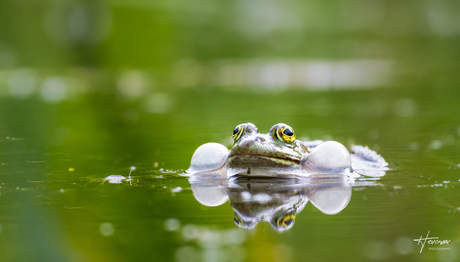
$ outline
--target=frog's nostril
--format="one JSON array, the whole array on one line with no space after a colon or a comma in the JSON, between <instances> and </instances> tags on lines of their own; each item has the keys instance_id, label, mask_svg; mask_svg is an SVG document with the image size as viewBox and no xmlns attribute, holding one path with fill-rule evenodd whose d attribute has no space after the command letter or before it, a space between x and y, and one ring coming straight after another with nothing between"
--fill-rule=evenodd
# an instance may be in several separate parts
<instances>
[{"instance_id":1,"label":"frog's nostril","mask_svg":"<svg viewBox=\"0 0 460 262\"><path fill-rule=\"evenodd\" d=\"M256 137L255 140L257 142L265 142L265 139L262 137Z\"/></svg>"},{"instance_id":2,"label":"frog's nostril","mask_svg":"<svg viewBox=\"0 0 460 262\"><path fill-rule=\"evenodd\" d=\"M255 140L249 139L244 139L240 142L239 146L240 148L244 148L249 147L253 144L254 144Z\"/></svg>"}]
</instances>

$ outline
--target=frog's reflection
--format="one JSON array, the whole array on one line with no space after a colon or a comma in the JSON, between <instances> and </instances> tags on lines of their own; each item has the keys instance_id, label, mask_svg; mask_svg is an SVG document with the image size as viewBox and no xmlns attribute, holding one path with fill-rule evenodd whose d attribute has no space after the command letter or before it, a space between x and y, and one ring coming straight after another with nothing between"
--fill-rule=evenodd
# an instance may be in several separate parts
<instances>
[{"instance_id":1,"label":"frog's reflection","mask_svg":"<svg viewBox=\"0 0 460 262\"><path fill-rule=\"evenodd\" d=\"M352 187L346 177L339 176L331 178L289 179L240 177L229 179L220 179L218 175L214 176L194 176L190 177L191 188L197 201L206 206L219 206L229 200L231 205L234 210L234 221L237 226L248 229L253 228L261 221L268 221L274 229L280 231L286 230L292 228L295 222L297 214L301 212L309 201L319 210L325 214L332 215L341 212L349 203L352 193Z\"/></svg>"}]
</instances>

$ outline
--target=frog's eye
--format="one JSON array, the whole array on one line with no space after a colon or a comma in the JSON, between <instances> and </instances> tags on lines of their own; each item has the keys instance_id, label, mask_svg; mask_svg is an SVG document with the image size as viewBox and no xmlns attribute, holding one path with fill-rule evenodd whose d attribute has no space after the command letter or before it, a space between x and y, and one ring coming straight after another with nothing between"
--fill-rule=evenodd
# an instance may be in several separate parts
<instances>
[{"instance_id":1,"label":"frog's eye","mask_svg":"<svg viewBox=\"0 0 460 262\"><path fill-rule=\"evenodd\" d=\"M287 229L292 227L295 222L296 216L295 214L291 213L290 214L286 214L286 215L277 219L276 220L276 226L280 229Z\"/></svg>"},{"instance_id":2,"label":"frog's eye","mask_svg":"<svg viewBox=\"0 0 460 262\"><path fill-rule=\"evenodd\" d=\"M244 132L245 128L245 125L243 124L236 126L234 130L233 131L232 138L233 136L234 141L236 141L241 137Z\"/></svg>"},{"instance_id":3,"label":"frog's eye","mask_svg":"<svg viewBox=\"0 0 460 262\"><path fill-rule=\"evenodd\" d=\"M296 137L294 130L289 126L285 125L279 125L275 131L277 138L281 141L283 141L287 143L291 143L295 141Z\"/></svg>"}]
</instances>

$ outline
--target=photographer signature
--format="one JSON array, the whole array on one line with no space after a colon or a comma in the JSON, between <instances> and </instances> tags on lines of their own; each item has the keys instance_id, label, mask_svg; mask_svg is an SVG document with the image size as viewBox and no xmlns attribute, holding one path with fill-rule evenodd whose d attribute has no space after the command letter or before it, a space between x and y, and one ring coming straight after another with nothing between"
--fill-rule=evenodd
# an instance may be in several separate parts
<instances>
[{"instance_id":1,"label":"photographer signature","mask_svg":"<svg viewBox=\"0 0 460 262\"><path fill-rule=\"evenodd\" d=\"M419 239L415 239L412 241L417 241L419 246L420 244L421 246L420 254L422 252L424 247L426 243L430 245L449 245L449 242L452 240L439 240L439 237L429 237L429 235L430 231L429 230L425 238L424 239L422 235ZM438 247L437 249L439 249ZM449 247L448 249L450 249Z\"/></svg>"}]
</instances>

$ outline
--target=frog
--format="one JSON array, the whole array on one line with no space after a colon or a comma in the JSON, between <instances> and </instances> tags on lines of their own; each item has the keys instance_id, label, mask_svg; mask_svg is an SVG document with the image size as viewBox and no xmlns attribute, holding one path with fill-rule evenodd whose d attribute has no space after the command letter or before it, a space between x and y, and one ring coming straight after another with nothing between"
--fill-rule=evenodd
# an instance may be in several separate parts
<instances>
[{"instance_id":1,"label":"frog","mask_svg":"<svg viewBox=\"0 0 460 262\"><path fill-rule=\"evenodd\" d=\"M187 172L193 174L211 173L229 177L236 175L245 176L317 176L348 175L353 173L352 159L364 170L368 169L382 171L386 170L387 164L380 155L367 147L353 146L351 152L342 144L336 141L324 141L320 140L310 141L301 141L296 139L296 133L292 127L283 123L274 124L266 134L261 134L256 126L251 122L236 125L232 133L233 145L230 149L218 143L207 143L197 148L192 157L191 164Z\"/></svg>"}]
</instances>

